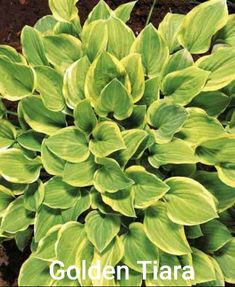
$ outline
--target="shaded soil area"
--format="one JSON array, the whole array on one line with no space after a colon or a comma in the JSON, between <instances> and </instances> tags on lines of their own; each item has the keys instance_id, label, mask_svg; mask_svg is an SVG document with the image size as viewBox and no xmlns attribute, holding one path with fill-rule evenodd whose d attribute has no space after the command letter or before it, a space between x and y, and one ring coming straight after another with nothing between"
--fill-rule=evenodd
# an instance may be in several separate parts
<instances>
[{"instance_id":1,"label":"shaded soil area","mask_svg":"<svg viewBox=\"0 0 235 287\"><path fill-rule=\"evenodd\" d=\"M0 245L0 286L17 286L17 280L20 268L23 263L27 258L30 255L29 250L25 250L23 253L17 249L17 247L14 241L7 241Z\"/></svg>"},{"instance_id":2,"label":"shaded soil area","mask_svg":"<svg viewBox=\"0 0 235 287\"><path fill-rule=\"evenodd\" d=\"M49 14L48 0L0 0L0 44L8 44L20 51L20 32L24 25L34 25L37 20L43 16ZM30 253L28 251L21 253L17 248L13 240L0 245L0 286L16 286L20 267ZM152 15L151 21L156 27L160 23L166 14L171 11L172 12L185 14L198 4L198 1L182 0L158 0ZM129 23L133 30L137 33L144 27L153 1L151 0L139 0L133 12L132 17ZM98 2L98 0L80 0L78 4L79 12L82 21L83 23L91 10ZM114 8L123 3L130 2L123 0L107 0L106 2L113 8Z\"/></svg>"},{"instance_id":3,"label":"shaded soil area","mask_svg":"<svg viewBox=\"0 0 235 287\"><path fill-rule=\"evenodd\" d=\"M0 0L0 44L9 44L14 47L19 49L20 45L19 44L20 32L23 26L28 25L33 25L41 17L50 13L47 3L49 2L46 0Z\"/></svg>"}]
</instances>

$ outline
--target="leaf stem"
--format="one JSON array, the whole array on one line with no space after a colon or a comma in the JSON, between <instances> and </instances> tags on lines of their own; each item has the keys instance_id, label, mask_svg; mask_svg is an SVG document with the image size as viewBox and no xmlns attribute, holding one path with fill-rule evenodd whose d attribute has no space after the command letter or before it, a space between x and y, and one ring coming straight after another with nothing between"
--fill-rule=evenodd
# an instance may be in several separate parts
<instances>
[{"instance_id":1,"label":"leaf stem","mask_svg":"<svg viewBox=\"0 0 235 287\"><path fill-rule=\"evenodd\" d=\"M149 13L148 16L145 26L147 26L149 23L153 13L157 0L154 0Z\"/></svg>"},{"instance_id":2,"label":"leaf stem","mask_svg":"<svg viewBox=\"0 0 235 287\"><path fill-rule=\"evenodd\" d=\"M17 116L18 116L17 112L9 111L11 110L6 110L6 113L10 115Z\"/></svg>"}]
</instances>

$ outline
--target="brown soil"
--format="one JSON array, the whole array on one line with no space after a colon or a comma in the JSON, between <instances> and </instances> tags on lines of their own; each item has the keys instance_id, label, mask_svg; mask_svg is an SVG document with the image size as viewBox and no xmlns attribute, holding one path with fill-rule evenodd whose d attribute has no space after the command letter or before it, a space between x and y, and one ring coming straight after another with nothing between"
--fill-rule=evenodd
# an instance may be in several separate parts
<instances>
[{"instance_id":1,"label":"brown soil","mask_svg":"<svg viewBox=\"0 0 235 287\"><path fill-rule=\"evenodd\" d=\"M48 0L0 0L0 44L8 44L20 51L20 31L24 25L33 25L41 17L50 13L48 6ZM13 241L9 241L0 245L0 286L17 286L17 279L20 267L30 253L28 251L23 253L20 252ZM150 21L156 26L162 21L167 12L172 12L185 14L193 8L196 4L194 0L158 0ZM135 32L139 32L144 26L152 4L152 0L139 0L135 8L129 23L132 28ZM86 19L87 15L98 1L99 0L80 0L78 4L79 11L82 23ZM107 3L113 8L123 3L130 2L125 0L107 0Z\"/></svg>"}]
</instances>

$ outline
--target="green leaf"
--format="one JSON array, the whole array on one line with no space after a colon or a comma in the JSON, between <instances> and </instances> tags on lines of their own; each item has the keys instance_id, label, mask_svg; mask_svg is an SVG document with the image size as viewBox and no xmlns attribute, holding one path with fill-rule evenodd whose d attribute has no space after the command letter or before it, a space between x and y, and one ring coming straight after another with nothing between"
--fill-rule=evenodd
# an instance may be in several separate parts
<instances>
[{"instance_id":1,"label":"green leaf","mask_svg":"<svg viewBox=\"0 0 235 287\"><path fill-rule=\"evenodd\" d=\"M26 156L21 150L17 149L8 149L10 150L1 151L0 154L0 174L8 181L15 183L31 183L37 180L39 176L41 167L41 162L39 158L32 159Z\"/></svg>"},{"instance_id":2,"label":"green leaf","mask_svg":"<svg viewBox=\"0 0 235 287\"><path fill-rule=\"evenodd\" d=\"M21 100L18 104L17 111L19 123L20 128L25 131L26 130L30 127L29 126L25 120L24 118L24 114L22 105L22 101Z\"/></svg>"},{"instance_id":3,"label":"green leaf","mask_svg":"<svg viewBox=\"0 0 235 287\"><path fill-rule=\"evenodd\" d=\"M77 7L76 9L76 2L77 4L78 0L49 0L49 4L50 10L51 10L54 17L59 21L70 21L77 17L78 11Z\"/></svg>"},{"instance_id":4,"label":"green leaf","mask_svg":"<svg viewBox=\"0 0 235 287\"><path fill-rule=\"evenodd\" d=\"M189 116L186 120L182 128L178 134L177 137L179 137L185 141L190 142L188 143L197 144L199 140L200 142L204 140L220 136L224 134L224 129L221 123L216 119L207 115L207 114L204 110L197 108L188 108L187 110L189 114Z\"/></svg>"},{"instance_id":5,"label":"green leaf","mask_svg":"<svg viewBox=\"0 0 235 287\"><path fill-rule=\"evenodd\" d=\"M224 44L234 47L235 45L235 32L234 28L235 18L234 14L232 14L228 16L228 20L226 24L215 36L215 43Z\"/></svg>"},{"instance_id":6,"label":"green leaf","mask_svg":"<svg viewBox=\"0 0 235 287\"><path fill-rule=\"evenodd\" d=\"M179 49L180 47L180 43L179 43L177 38L180 27L181 24L185 16L180 14L167 13L163 20L159 25L158 32L162 35L166 42L168 46L170 53L172 53Z\"/></svg>"},{"instance_id":7,"label":"green leaf","mask_svg":"<svg viewBox=\"0 0 235 287\"><path fill-rule=\"evenodd\" d=\"M101 0L98 3L92 10L88 16L87 20L86 21L84 26L85 26L90 23L96 20L102 19L105 20L109 18L111 14L112 10L110 8L106 3L105 1Z\"/></svg>"},{"instance_id":8,"label":"green leaf","mask_svg":"<svg viewBox=\"0 0 235 287\"><path fill-rule=\"evenodd\" d=\"M86 77L85 88L85 94L86 98L90 100L92 105L95 105L98 98L99 98L102 91L106 86L111 81L116 78L125 86L128 92L132 91L131 90L131 85L126 71L122 63L116 58L107 52L103 52L94 60L89 69Z\"/></svg>"},{"instance_id":9,"label":"green leaf","mask_svg":"<svg viewBox=\"0 0 235 287\"><path fill-rule=\"evenodd\" d=\"M86 216L85 223L85 228L88 238L95 247L101 254L111 242L116 235L118 234L120 227L120 219L118 216L106 215L102 215L100 212L96 211L92 211ZM99 226L98 230L97 226Z\"/></svg>"},{"instance_id":10,"label":"green leaf","mask_svg":"<svg viewBox=\"0 0 235 287\"><path fill-rule=\"evenodd\" d=\"M166 75L176 71L179 71L189 67L193 66L194 62L194 61L191 54L185 49L182 49L175 53L170 56L168 61L164 68L162 76L165 77Z\"/></svg>"},{"instance_id":11,"label":"green leaf","mask_svg":"<svg viewBox=\"0 0 235 287\"><path fill-rule=\"evenodd\" d=\"M70 22L58 22L55 26L53 30L54 32L54 34L68 34L79 38L79 34L81 33L81 28L80 19L78 18L76 18Z\"/></svg>"},{"instance_id":12,"label":"green leaf","mask_svg":"<svg viewBox=\"0 0 235 287\"><path fill-rule=\"evenodd\" d=\"M216 254L215 258L219 265L224 275L225 279L226 282L234 284L235 282L235 239L233 239L225 245L222 249L220 249L218 254Z\"/></svg>"},{"instance_id":13,"label":"green leaf","mask_svg":"<svg viewBox=\"0 0 235 287\"><path fill-rule=\"evenodd\" d=\"M175 133L181 130L182 127L188 117L188 113L186 109L179 105L158 101L154 101L150 106L147 112L147 120L150 125L157 129L152 131L154 135L156 143L167 143L171 141Z\"/></svg>"},{"instance_id":14,"label":"green leaf","mask_svg":"<svg viewBox=\"0 0 235 287\"><path fill-rule=\"evenodd\" d=\"M131 87L131 94L134 103L138 102L143 96L144 94L145 86L145 82L144 71L141 59L141 56L138 54L131 54L123 58L121 62L124 66L130 79Z\"/></svg>"},{"instance_id":15,"label":"green leaf","mask_svg":"<svg viewBox=\"0 0 235 287\"><path fill-rule=\"evenodd\" d=\"M86 55L79 60L72 64L66 71L64 75L63 93L67 104L70 108L74 109L79 102L85 98L84 89L86 75L90 66L90 63Z\"/></svg>"},{"instance_id":16,"label":"green leaf","mask_svg":"<svg viewBox=\"0 0 235 287\"><path fill-rule=\"evenodd\" d=\"M212 220L202 225L201 226L201 227L204 237L202 240L203 244L203 249L207 252L212 253L216 251L221 248L233 238L227 227L219 221L217 220Z\"/></svg>"},{"instance_id":17,"label":"green leaf","mask_svg":"<svg viewBox=\"0 0 235 287\"><path fill-rule=\"evenodd\" d=\"M81 191L81 198L78 200L74 206L68 209L64 210L62 210L62 215L64 222L75 221L77 221L78 218L81 214L89 209L91 204L91 200L90 191L85 189L84 189L82 190Z\"/></svg>"},{"instance_id":18,"label":"green leaf","mask_svg":"<svg viewBox=\"0 0 235 287\"><path fill-rule=\"evenodd\" d=\"M235 147L235 135L225 134L219 137L206 140L202 142L198 145L196 149L196 153L202 163L208 164L211 165L215 165L219 163L235 163L234 151Z\"/></svg>"},{"instance_id":19,"label":"green leaf","mask_svg":"<svg viewBox=\"0 0 235 287\"><path fill-rule=\"evenodd\" d=\"M0 45L0 56L2 59L2 56L7 58L12 62L21 63L25 64L27 62L24 59L14 48L7 45Z\"/></svg>"},{"instance_id":20,"label":"green leaf","mask_svg":"<svg viewBox=\"0 0 235 287\"><path fill-rule=\"evenodd\" d=\"M115 159L119 162L121 166L125 166L130 159L135 159L135 156L139 154L138 153L144 151L147 146L146 142L148 141L149 137L147 132L143 130L137 129L129 129L131 130L126 130L122 132L122 136L125 144L126 145L126 149L121 150L115 153Z\"/></svg>"},{"instance_id":21,"label":"green leaf","mask_svg":"<svg viewBox=\"0 0 235 287\"><path fill-rule=\"evenodd\" d=\"M233 163L220 163L215 166L218 172L218 175L221 181L222 181L226 184L232 187L235 187L235 182L234 178L235 172L235 164Z\"/></svg>"},{"instance_id":22,"label":"green leaf","mask_svg":"<svg viewBox=\"0 0 235 287\"><path fill-rule=\"evenodd\" d=\"M41 148L42 142L44 138L44 135L36 132L32 130L27 130L29 131L24 132L17 137L17 142L24 148L32 151L41 152Z\"/></svg>"},{"instance_id":23,"label":"green leaf","mask_svg":"<svg viewBox=\"0 0 235 287\"><path fill-rule=\"evenodd\" d=\"M61 75L53 69L49 67L41 66L39 67L35 67L34 69L36 73L37 80L36 89L38 91L42 98L42 100L46 108L53 111L57 112L58 111L62 111L65 107L65 103L62 91L63 85L63 79Z\"/></svg>"},{"instance_id":24,"label":"green leaf","mask_svg":"<svg viewBox=\"0 0 235 287\"><path fill-rule=\"evenodd\" d=\"M69 184L73 186L80 187L84 187L93 185L93 181L94 175L98 167L96 164L92 155L91 154L87 160L80 163L72 163L68 162L65 164L63 176L63 180Z\"/></svg>"},{"instance_id":25,"label":"green leaf","mask_svg":"<svg viewBox=\"0 0 235 287\"><path fill-rule=\"evenodd\" d=\"M86 239L87 240L84 226L80 223L76 222L67 222L60 230L58 236L58 240L56 244L56 249L57 259L63 262L65 266L65 268L67 268L72 265L75 265L79 258L77 258L79 253L81 252L84 247L85 244L84 239Z\"/></svg>"},{"instance_id":26,"label":"green leaf","mask_svg":"<svg viewBox=\"0 0 235 287\"><path fill-rule=\"evenodd\" d=\"M169 100L179 104L184 105L188 104L194 97L202 91L205 85L207 80L210 73L194 66L192 66L169 74L165 77L162 86L162 90L165 96L167 96Z\"/></svg>"},{"instance_id":27,"label":"green leaf","mask_svg":"<svg viewBox=\"0 0 235 287\"><path fill-rule=\"evenodd\" d=\"M11 191L11 190L7 188L2 185L0 185L0 219L3 216L6 210L9 205L14 199L14 195Z\"/></svg>"},{"instance_id":28,"label":"green leaf","mask_svg":"<svg viewBox=\"0 0 235 287\"><path fill-rule=\"evenodd\" d=\"M234 106L233 100L233 96L235 93L235 81L230 82L227 86L225 86L222 90L222 92L226 94L227 96L231 96L232 97L231 101L232 99L232 106Z\"/></svg>"},{"instance_id":29,"label":"green leaf","mask_svg":"<svg viewBox=\"0 0 235 287\"><path fill-rule=\"evenodd\" d=\"M21 195L25 192L28 187L28 184L12 183L6 180L2 177L0 177L0 184L4 187L11 191L13 195L17 195L15 196Z\"/></svg>"},{"instance_id":30,"label":"green leaf","mask_svg":"<svg viewBox=\"0 0 235 287\"><path fill-rule=\"evenodd\" d=\"M62 159L58 157L53 153L50 150L47 146L46 143L45 139L42 144L41 151L41 157L43 166L47 173L52 175L63 176L65 165L66 163L67 162Z\"/></svg>"},{"instance_id":31,"label":"green leaf","mask_svg":"<svg viewBox=\"0 0 235 287\"><path fill-rule=\"evenodd\" d=\"M5 117L6 112L6 108L3 103L1 99L0 100L0 118L1 120L4 116Z\"/></svg>"},{"instance_id":32,"label":"green leaf","mask_svg":"<svg viewBox=\"0 0 235 287\"><path fill-rule=\"evenodd\" d=\"M84 258L86 258L86 261L91 267L94 254L94 248L87 238L86 233L82 241L79 246L78 251L76 254L76 264L80 269L81 271ZM80 277L79 280L79 284L80 282L81 286L91 286L92 284L91 280L89 277L89 276L87 269L84 273L86 274L86 278L85 279ZM77 287L77 284L76 285Z\"/></svg>"},{"instance_id":33,"label":"green leaf","mask_svg":"<svg viewBox=\"0 0 235 287\"><path fill-rule=\"evenodd\" d=\"M34 228L34 237L36 242L38 242L46 235L50 228L51 228L56 225L61 224L63 223L63 219L61 214L61 210L57 209L52 209L42 204L39 210L36 214Z\"/></svg>"},{"instance_id":34,"label":"green leaf","mask_svg":"<svg viewBox=\"0 0 235 287\"><path fill-rule=\"evenodd\" d=\"M55 225L55 226L48 230L47 234L39 241L37 249L35 253L33 253L34 256L39 259L46 260L51 260L56 258L55 247L56 241L57 243L58 233L61 228L61 225Z\"/></svg>"},{"instance_id":35,"label":"green leaf","mask_svg":"<svg viewBox=\"0 0 235 287\"><path fill-rule=\"evenodd\" d=\"M43 39L43 43L45 48L46 56L48 60L58 71L63 73L68 67L83 56L82 45L81 41L77 38L67 34L59 34L61 35L45 36Z\"/></svg>"},{"instance_id":36,"label":"green leaf","mask_svg":"<svg viewBox=\"0 0 235 287\"><path fill-rule=\"evenodd\" d=\"M157 281L153 279L153 275L148 275L146 282L147 287L148 286L174 286L172 287L181 286L192 286L190 280L184 280L183 273L182 269L177 269L177 277L172 276L172 279L169 279L169 276L165 274L169 274L169 271L173 276L176 266L182 268L180 261L177 257L178 256L173 256L169 254L161 252L160 255L160 269L162 268L162 270L160 270L161 275L159 274Z\"/></svg>"},{"instance_id":37,"label":"green leaf","mask_svg":"<svg viewBox=\"0 0 235 287\"><path fill-rule=\"evenodd\" d=\"M101 213L106 214L113 215L117 215L117 211L116 213L109 205L105 204L105 203L102 198L101 193L97 191L93 186L91 189L91 208L94 209L98 209Z\"/></svg>"},{"instance_id":38,"label":"green leaf","mask_svg":"<svg viewBox=\"0 0 235 287\"><path fill-rule=\"evenodd\" d=\"M218 207L218 211L221 212L226 210L231 207L235 204L235 197L234 188L227 185L220 180L217 173L215 172L198 171L195 175L194 178L204 186L209 191L217 198L219 204Z\"/></svg>"},{"instance_id":39,"label":"green leaf","mask_svg":"<svg viewBox=\"0 0 235 287\"><path fill-rule=\"evenodd\" d=\"M11 146L15 143L16 134L16 130L14 126L8 121L4 119L0 119L0 150L3 149L9 148Z\"/></svg>"},{"instance_id":40,"label":"green leaf","mask_svg":"<svg viewBox=\"0 0 235 287\"><path fill-rule=\"evenodd\" d=\"M169 187L156 176L153 174L148 172L141 166L130 166L126 171L128 177L134 181L134 183L131 187L132 191L133 191L135 200L134 202L135 208L137 208L142 209L154 204L155 203L161 198L162 198L169 189Z\"/></svg>"},{"instance_id":41,"label":"green leaf","mask_svg":"<svg viewBox=\"0 0 235 287\"><path fill-rule=\"evenodd\" d=\"M94 178L94 185L96 189L100 192L104 192L106 191L112 193L114 193L118 191L129 187L134 183L122 170L116 161L112 159L106 158L102 158L104 159L97 159L97 163L103 166L96 171Z\"/></svg>"},{"instance_id":42,"label":"green leaf","mask_svg":"<svg viewBox=\"0 0 235 287\"><path fill-rule=\"evenodd\" d=\"M35 88L35 75L33 69L23 64L19 63L14 63L9 60L5 57L0 57L0 94L5 98L12 101L17 101L25 97L32 95Z\"/></svg>"},{"instance_id":43,"label":"green leaf","mask_svg":"<svg viewBox=\"0 0 235 287\"><path fill-rule=\"evenodd\" d=\"M193 54L201 54L207 52L209 49L211 44L211 40L214 34L219 30L226 24L228 17L228 11L226 1L222 0L213 0L201 4L192 9L185 17L182 23L180 30L178 39L181 45L188 50Z\"/></svg>"},{"instance_id":44,"label":"green leaf","mask_svg":"<svg viewBox=\"0 0 235 287\"><path fill-rule=\"evenodd\" d=\"M28 245L32 237L32 232L33 232L31 228L29 226L29 228L23 231L20 231L16 233L15 238L16 244L18 249L22 252L24 252L24 251Z\"/></svg>"},{"instance_id":45,"label":"green leaf","mask_svg":"<svg viewBox=\"0 0 235 287\"><path fill-rule=\"evenodd\" d=\"M77 287L78 285L78 281L76 280L71 280L66 276L66 272L64 279L58 280L54 280L50 275L50 268L51 262L38 259L31 256L25 263L24 267L25 273L23 271L22 274L21 279L22 285L19 286L27 286L27 276L24 276L24 274L29 274L30 278L30 280L28 281L30 285L35 286L39 283L41 287L42 286L54 286L52 287L61 286L72 286ZM62 275L61 274L61 268L56 266L55 269L55 274L58 276ZM38 276L33 275L33 274L37 274Z\"/></svg>"},{"instance_id":46,"label":"green leaf","mask_svg":"<svg viewBox=\"0 0 235 287\"><path fill-rule=\"evenodd\" d=\"M62 209L66 209L74 206L76 202L80 199L81 195L80 190L77 188L71 186L66 183L59 177L54 177L45 183L45 197L43 201L43 204L47 205L48 207L56 209L57 208Z\"/></svg>"},{"instance_id":47,"label":"green leaf","mask_svg":"<svg viewBox=\"0 0 235 287\"><path fill-rule=\"evenodd\" d=\"M160 96L160 85L161 77L159 76L154 76L156 77L152 77L152 78L145 81L145 87L144 94L141 100L140 99L140 103L147 106L151 105L154 101L159 100Z\"/></svg>"},{"instance_id":48,"label":"green leaf","mask_svg":"<svg viewBox=\"0 0 235 287\"><path fill-rule=\"evenodd\" d=\"M200 225L197 225L193 226L186 226L185 229L186 233L186 237L189 239L196 239L202 237L203 235L201 228L201 226Z\"/></svg>"},{"instance_id":49,"label":"green leaf","mask_svg":"<svg viewBox=\"0 0 235 287\"><path fill-rule=\"evenodd\" d=\"M97 118L93 109L89 101L88 100L84 100L77 104L77 105L75 108L74 113L75 125L84 132L88 134L90 134L96 126L97 122Z\"/></svg>"},{"instance_id":50,"label":"green leaf","mask_svg":"<svg viewBox=\"0 0 235 287\"><path fill-rule=\"evenodd\" d=\"M235 128L235 112L234 110L230 120L229 125L226 126L226 130L229 131L229 132L234 134ZM232 99L233 101L233 98Z\"/></svg>"},{"instance_id":51,"label":"green leaf","mask_svg":"<svg viewBox=\"0 0 235 287\"><path fill-rule=\"evenodd\" d=\"M116 151L121 150L126 148L122 135L119 128L117 124L113 122L103 121L105 122L100 122L93 131L92 133L93 139L89 142L89 146L90 150L95 156L100 157L105 157Z\"/></svg>"},{"instance_id":52,"label":"green leaf","mask_svg":"<svg viewBox=\"0 0 235 287\"><path fill-rule=\"evenodd\" d=\"M46 146L57 156L63 159L63 160L68 161L73 163L77 163L82 162L88 159L90 153L88 149L88 141L84 133L78 130L76 127L71 126L60 130L52 135L47 139L46 140Z\"/></svg>"},{"instance_id":53,"label":"green leaf","mask_svg":"<svg viewBox=\"0 0 235 287\"><path fill-rule=\"evenodd\" d=\"M21 268L19 276L19 286L25 286L29 285L34 286L38 285L43 286L53 286L53 280L51 276L50 277L49 268L50 262L39 259L32 256L30 256L24 263Z\"/></svg>"},{"instance_id":54,"label":"green leaf","mask_svg":"<svg viewBox=\"0 0 235 287\"><path fill-rule=\"evenodd\" d=\"M28 187L25 191L24 194L24 207L30 211L36 212L38 210L42 203L45 195L44 186L42 182L40 181L30 184Z\"/></svg>"},{"instance_id":55,"label":"green leaf","mask_svg":"<svg viewBox=\"0 0 235 287\"><path fill-rule=\"evenodd\" d=\"M133 53L137 53L141 54L142 60L143 65L145 70L145 74L151 78L158 75L161 71L167 60L169 55L169 51L167 45L165 41L160 34L154 27L152 24L150 24L144 28L135 41L132 46L131 51ZM157 50L157 55L156 53Z\"/></svg>"},{"instance_id":56,"label":"green leaf","mask_svg":"<svg viewBox=\"0 0 235 287\"><path fill-rule=\"evenodd\" d=\"M87 25L84 26L81 36L86 53L91 62L102 52L107 50L108 40L108 29L107 22L104 20L96 20Z\"/></svg>"},{"instance_id":57,"label":"green leaf","mask_svg":"<svg viewBox=\"0 0 235 287\"><path fill-rule=\"evenodd\" d=\"M209 258L212 262L213 266L214 264L215 278L216 276L215 280L212 281L199 284L196 285L203 286L225 286L225 279L221 269L219 265L216 260L212 257L209 257Z\"/></svg>"},{"instance_id":58,"label":"green leaf","mask_svg":"<svg viewBox=\"0 0 235 287\"><path fill-rule=\"evenodd\" d=\"M214 197L200 184L194 180L189 178L183 177L174 177L168 178L165 182L170 188L170 189L165 196L167 203L167 214L172 221L178 224L187 225L195 225L204 223L208 221L217 217L216 206Z\"/></svg>"},{"instance_id":59,"label":"green leaf","mask_svg":"<svg viewBox=\"0 0 235 287\"><path fill-rule=\"evenodd\" d=\"M164 202L160 202L155 205L148 208L145 213L144 224L145 230L148 237L155 245L163 251L171 254L178 255L183 255L191 252L189 244L186 238L183 226L174 223L168 218L167 213L167 206Z\"/></svg>"},{"instance_id":60,"label":"green leaf","mask_svg":"<svg viewBox=\"0 0 235 287\"><path fill-rule=\"evenodd\" d=\"M130 189L123 189L113 193L106 192L101 194L102 200L103 200L105 204L109 205L113 210L118 212L123 215L129 217L136 217L136 213L134 207L134 194L132 190Z\"/></svg>"},{"instance_id":61,"label":"green leaf","mask_svg":"<svg viewBox=\"0 0 235 287\"><path fill-rule=\"evenodd\" d=\"M143 128L145 125L145 121L146 121L145 117L146 111L146 106L144 105L134 105L133 110L133 112L130 117L122 121L121 120L121 125L125 127L127 129L132 129Z\"/></svg>"},{"instance_id":62,"label":"green leaf","mask_svg":"<svg viewBox=\"0 0 235 287\"><path fill-rule=\"evenodd\" d=\"M181 164L171 165L165 166L166 170L169 168L172 176L182 176L189 177L193 176L196 171L197 167L195 163L193 165L193 163L191 164Z\"/></svg>"},{"instance_id":63,"label":"green leaf","mask_svg":"<svg viewBox=\"0 0 235 287\"><path fill-rule=\"evenodd\" d=\"M135 39L135 36L132 30L120 20L118 18L114 17L111 16L110 18L105 21L107 21L108 35L108 40L107 51L113 55L120 60L128 55L129 55L131 47Z\"/></svg>"},{"instance_id":64,"label":"green leaf","mask_svg":"<svg viewBox=\"0 0 235 287\"><path fill-rule=\"evenodd\" d=\"M132 269L138 272L142 272L142 268L140 264L137 264L138 261L158 261L159 256L159 252L157 247L149 240L145 233L144 227L142 223L133 223L129 225L129 232L123 235L122 238L123 243L124 247L124 255L123 262ZM153 272L152 267L148 265L146 269L147 273L151 273Z\"/></svg>"},{"instance_id":65,"label":"green leaf","mask_svg":"<svg viewBox=\"0 0 235 287\"><path fill-rule=\"evenodd\" d=\"M51 34L53 31L54 26L56 25L57 21L52 15L46 15L38 20L34 26L35 29L44 34Z\"/></svg>"},{"instance_id":66,"label":"green leaf","mask_svg":"<svg viewBox=\"0 0 235 287\"><path fill-rule=\"evenodd\" d=\"M44 133L49 135L59 130L65 126L65 115L59 112L56 112L48 110L44 105L42 101L39 97L35 96L34 96L23 99L21 102L23 113L24 118L28 125L34 130L41 133Z\"/></svg>"},{"instance_id":67,"label":"green leaf","mask_svg":"<svg viewBox=\"0 0 235 287\"><path fill-rule=\"evenodd\" d=\"M133 104L132 99L128 92L121 82L116 79L114 79L103 89L95 107L97 114L98 114L103 117L106 117L109 113L113 113L114 118L118 120L123 120L127 118L132 114L133 108Z\"/></svg>"},{"instance_id":68,"label":"green leaf","mask_svg":"<svg viewBox=\"0 0 235 287\"><path fill-rule=\"evenodd\" d=\"M120 19L125 23L130 19L130 15L137 1L132 1L128 3L125 3L117 7L114 12L115 16Z\"/></svg>"},{"instance_id":69,"label":"green leaf","mask_svg":"<svg viewBox=\"0 0 235 287\"><path fill-rule=\"evenodd\" d=\"M21 42L23 53L29 64L34 65L48 65L48 63L47 59L45 55L45 51L40 33L35 29L29 26L25 26L22 31L21 36Z\"/></svg>"},{"instance_id":70,"label":"green leaf","mask_svg":"<svg viewBox=\"0 0 235 287\"><path fill-rule=\"evenodd\" d=\"M226 109L229 104L231 100L230 98L223 93L218 91L213 91L215 92L203 92L196 96L189 105L193 107L197 107L202 109L206 111L206 112L209 116L213 116L215 117L219 115Z\"/></svg>"},{"instance_id":71,"label":"green leaf","mask_svg":"<svg viewBox=\"0 0 235 287\"><path fill-rule=\"evenodd\" d=\"M16 199L12 202L11 202L6 210L2 220L1 227L5 232L14 233L21 231L22 231L28 228L28 226L34 223L34 216L31 212L27 211L24 207L24 200L22 196Z\"/></svg>"},{"instance_id":72,"label":"green leaf","mask_svg":"<svg viewBox=\"0 0 235 287\"><path fill-rule=\"evenodd\" d=\"M195 248L193 248L192 259L193 257L193 265L195 273L194 285L196 283L202 283L212 281L216 279L214 266L208 255L201 251Z\"/></svg>"},{"instance_id":73,"label":"green leaf","mask_svg":"<svg viewBox=\"0 0 235 287\"><path fill-rule=\"evenodd\" d=\"M233 71L235 67L235 52L233 48L222 48L215 51L211 54L212 55L201 57L196 63L196 64L199 68L204 70L210 72L207 83L206 84L203 90L204 91L215 91L220 89L226 86L235 79L235 75L234 77Z\"/></svg>"},{"instance_id":74,"label":"green leaf","mask_svg":"<svg viewBox=\"0 0 235 287\"><path fill-rule=\"evenodd\" d=\"M185 141L178 139L173 139L170 143L162 144L157 144L153 145L150 149L150 155L148 158L150 164L154 167L159 168L159 166L169 164L192 164L197 162L197 160L194 154L194 150Z\"/></svg>"},{"instance_id":75,"label":"green leaf","mask_svg":"<svg viewBox=\"0 0 235 287\"><path fill-rule=\"evenodd\" d=\"M115 267L121 260L124 254L124 250L122 242L118 236L116 236L116 237L102 253L100 253L96 250L95 250L93 259L92 264L95 264L99 259L101 263L101 270L107 266L109 265ZM105 279L102 275L102 278L92 280L93 286L115 286L115 281L113 280L109 280ZM93 276L97 273L94 271Z\"/></svg>"},{"instance_id":76,"label":"green leaf","mask_svg":"<svg viewBox=\"0 0 235 287\"><path fill-rule=\"evenodd\" d=\"M127 286L125 287L132 286L136 286L134 287L142 286L142 274L138 272L136 272L131 269L129 269L129 277L126 281L125 275L123 274L121 275L121 279L119 280L117 280L117 286Z\"/></svg>"}]
</instances>

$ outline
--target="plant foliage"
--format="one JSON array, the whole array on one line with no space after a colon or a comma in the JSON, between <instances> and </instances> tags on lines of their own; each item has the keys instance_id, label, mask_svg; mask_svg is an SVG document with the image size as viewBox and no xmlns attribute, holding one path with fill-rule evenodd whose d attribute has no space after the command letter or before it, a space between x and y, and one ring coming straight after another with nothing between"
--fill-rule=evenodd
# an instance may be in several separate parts
<instances>
[{"instance_id":1,"label":"plant foliage","mask_svg":"<svg viewBox=\"0 0 235 287\"><path fill-rule=\"evenodd\" d=\"M21 251L30 241L32 254L22 267L19 278L19 286L34 285L56 286L71 285L89 286L94 285L141 286L142 280L137 260L157 260L161 263L192 264L196 273L194 283L179 279L173 282L153 281L150 276L145 282L146 286L162 285L187 286L224 286L225 282L235 283L235 208L235 16L229 15L225 0L211 0L197 6L186 15L168 13L157 30L152 24L147 25L137 37L127 24L135 2L124 4L113 10L102 0L92 10L83 26L80 22L75 0L48 0L53 15L46 16L39 20L34 27L26 26L21 33L22 55L12 48L4 45L0 46L0 177L0 240L15 239ZM53 282L48 271L51 260L62 260L66 266L75 265L80 266L83 259L91 263L99 258L104 264L115 265L121 262L127 264L132 271L128 282L103 280L99 281ZM16 116L7 110L10 101L18 108Z\"/></svg>"}]
</instances>

